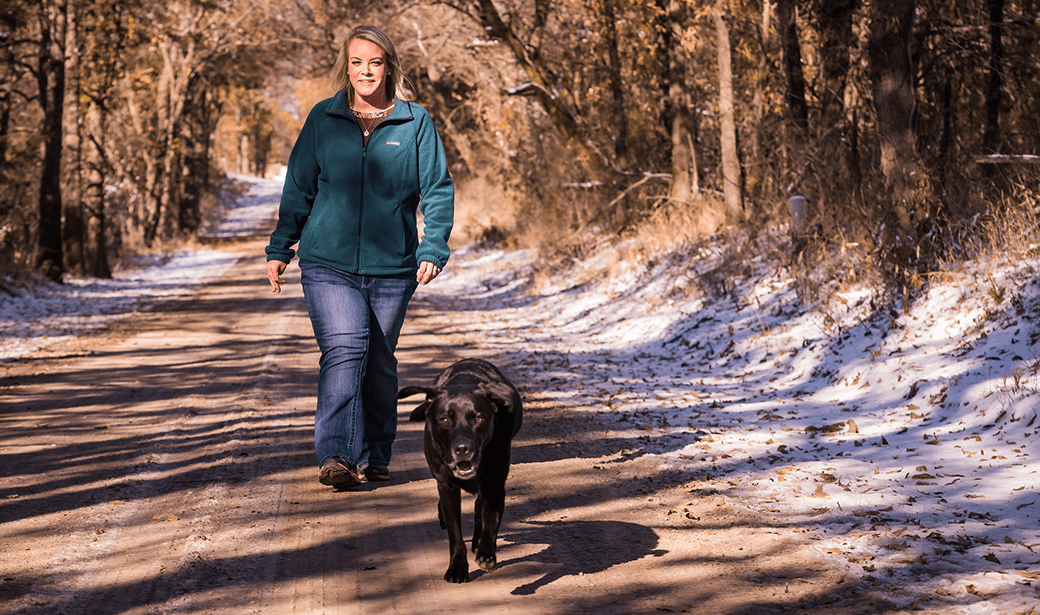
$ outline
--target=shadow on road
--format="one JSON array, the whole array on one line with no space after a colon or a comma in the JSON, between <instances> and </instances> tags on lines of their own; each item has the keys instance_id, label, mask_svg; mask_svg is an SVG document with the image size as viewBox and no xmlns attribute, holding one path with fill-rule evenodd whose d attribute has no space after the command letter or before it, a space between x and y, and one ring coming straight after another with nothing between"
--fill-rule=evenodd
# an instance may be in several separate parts
<instances>
[{"instance_id":1,"label":"shadow on road","mask_svg":"<svg viewBox=\"0 0 1040 615\"><path fill-rule=\"evenodd\" d=\"M654 549L658 543L658 535L651 529L637 524L615 521L557 521L553 522L525 521L522 525L531 526L528 530L503 534L500 539L508 542L530 544L547 544L546 548L538 553L520 558L499 562L499 568L523 562L536 562L543 568L549 569L543 576L512 591L513 595L529 595L566 576L590 574L604 571L616 565L634 561L650 555L657 557L665 555L667 551ZM563 546L582 543L583 558L575 559L573 550Z\"/></svg>"}]
</instances>

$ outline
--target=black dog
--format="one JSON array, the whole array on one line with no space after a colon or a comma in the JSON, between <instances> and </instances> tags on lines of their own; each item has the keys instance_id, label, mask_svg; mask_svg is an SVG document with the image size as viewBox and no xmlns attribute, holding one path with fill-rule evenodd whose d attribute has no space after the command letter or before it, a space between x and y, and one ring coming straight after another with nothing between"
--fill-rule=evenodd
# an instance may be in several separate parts
<instances>
[{"instance_id":1,"label":"black dog","mask_svg":"<svg viewBox=\"0 0 1040 615\"><path fill-rule=\"evenodd\" d=\"M469 568L461 524L461 488L476 495L473 548L480 569L490 571L496 567L496 541L504 508L505 486L510 464L510 444L522 423L522 404L518 391L493 364L479 359L464 359L446 368L436 379L433 387L409 386L398 391L398 400L422 392L428 398L411 412L411 422L425 422L425 455L431 472L437 483L439 496L438 515L441 527L448 531L451 559L444 577L447 582L460 583L469 581Z\"/></svg>"}]
</instances>

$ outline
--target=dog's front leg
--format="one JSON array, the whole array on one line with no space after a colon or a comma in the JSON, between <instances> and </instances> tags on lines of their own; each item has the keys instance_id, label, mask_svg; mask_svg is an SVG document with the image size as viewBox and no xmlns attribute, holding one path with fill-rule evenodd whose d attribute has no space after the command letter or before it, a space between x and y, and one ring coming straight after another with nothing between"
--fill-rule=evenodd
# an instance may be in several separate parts
<instances>
[{"instance_id":1,"label":"dog's front leg","mask_svg":"<svg viewBox=\"0 0 1040 615\"><path fill-rule=\"evenodd\" d=\"M474 507L474 527L472 543L472 550L475 554L478 549L480 537L483 532L483 518L484 498L482 492L477 491Z\"/></svg>"},{"instance_id":2,"label":"dog's front leg","mask_svg":"<svg viewBox=\"0 0 1040 615\"><path fill-rule=\"evenodd\" d=\"M492 571L497 565L496 547L498 533L504 508L505 489L492 489L490 493L481 492L481 496L478 500L478 513L480 521L476 524L479 529L479 537L475 531L474 540L474 549L478 566L485 571Z\"/></svg>"},{"instance_id":3,"label":"dog's front leg","mask_svg":"<svg viewBox=\"0 0 1040 615\"><path fill-rule=\"evenodd\" d=\"M461 519L461 493L459 487L438 481L439 502L438 507L441 521L448 533L450 556L449 566L444 576L445 581L455 583L464 583L469 581L468 555L462 532Z\"/></svg>"}]
</instances>

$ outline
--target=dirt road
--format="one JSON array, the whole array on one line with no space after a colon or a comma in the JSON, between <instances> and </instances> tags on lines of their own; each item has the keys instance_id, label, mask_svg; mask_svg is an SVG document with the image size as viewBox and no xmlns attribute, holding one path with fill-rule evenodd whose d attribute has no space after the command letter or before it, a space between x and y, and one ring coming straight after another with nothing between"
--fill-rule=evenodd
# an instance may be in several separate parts
<instances>
[{"instance_id":1,"label":"dirt road","mask_svg":"<svg viewBox=\"0 0 1040 615\"><path fill-rule=\"evenodd\" d=\"M435 518L436 489L422 458L421 427L405 422L415 400L403 403L391 481L340 493L318 484L312 449L312 425L318 356L296 278L279 297L265 290L261 240L228 245L243 257L221 282L129 319L105 333L0 366L0 575L0 614L285 613L629 613L682 612L710 614L892 612L864 581L853 582L844 562L813 549L811 531L739 510L721 494L700 488L693 477L666 473L639 453L639 440L618 435L592 413L560 410L549 397L519 381L528 413L516 446L496 571L471 573L471 583L451 586L441 579L448 562L447 541ZM524 355L488 356L443 327L466 328L466 317L438 312L419 291L399 349L403 384L429 382L438 370L460 356L485 356L509 371Z\"/></svg>"}]
</instances>

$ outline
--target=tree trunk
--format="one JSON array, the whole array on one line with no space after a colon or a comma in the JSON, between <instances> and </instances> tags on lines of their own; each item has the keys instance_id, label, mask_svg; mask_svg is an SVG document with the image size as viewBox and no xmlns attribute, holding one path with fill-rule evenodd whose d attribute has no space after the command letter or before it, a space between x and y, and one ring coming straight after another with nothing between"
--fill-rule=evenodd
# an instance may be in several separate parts
<instances>
[{"instance_id":1,"label":"tree trunk","mask_svg":"<svg viewBox=\"0 0 1040 615\"><path fill-rule=\"evenodd\" d=\"M81 63L92 68L89 75L81 75L80 90L82 96L81 165L83 232L83 261L84 273L98 278L110 278L112 274L108 259L110 232L108 227L105 194L106 178L114 172L126 178L128 174L116 155L111 159L106 159L107 132L110 109L109 105L118 105L117 82L124 66L125 46L130 17L118 3L102 1L83 4L77 20L80 32L78 55L82 58ZM133 127L136 131L139 127L135 118ZM123 238L121 233L116 236L120 243Z\"/></svg>"},{"instance_id":2,"label":"tree trunk","mask_svg":"<svg viewBox=\"0 0 1040 615\"><path fill-rule=\"evenodd\" d=\"M91 101L87 106L85 115L87 140L84 148L83 165L84 169L83 208L85 222L84 237L84 259L85 273L100 278L111 278L111 270L108 263L104 189L105 165L103 150L104 144L104 116L97 102Z\"/></svg>"},{"instance_id":3,"label":"tree trunk","mask_svg":"<svg viewBox=\"0 0 1040 615\"><path fill-rule=\"evenodd\" d=\"M179 234L180 207L183 183L180 178L182 167L181 124L196 60L195 42L189 39L183 48L180 42L167 38L158 44L163 58L163 67L158 78L156 102L152 117L152 126L155 136L144 196L147 200L144 234L145 245L151 246L157 239L167 239Z\"/></svg>"},{"instance_id":4,"label":"tree trunk","mask_svg":"<svg viewBox=\"0 0 1040 615\"><path fill-rule=\"evenodd\" d=\"M261 101L257 100L251 103L252 108L250 122L248 159L249 163L247 172L259 177L264 176L270 154L273 135L271 124L271 114L266 109Z\"/></svg>"},{"instance_id":5,"label":"tree trunk","mask_svg":"<svg viewBox=\"0 0 1040 615\"><path fill-rule=\"evenodd\" d=\"M868 50L880 150L880 162L887 189L887 204L882 214L884 227L881 239L883 249L893 257L898 265L910 265L914 259L917 237L914 221L915 207L915 184L923 179L915 144L913 117L916 103L910 48L911 34L915 3L911 0L875 0L872 5L873 12Z\"/></svg>"},{"instance_id":6,"label":"tree trunk","mask_svg":"<svg viewBox=\"0 0 1040 615\"><path fill-rule=\"evenodd\" d=\"M700 192L695 143L697 139L697 131L696 118L687 106L677 110L673 119L671 137L672 177L669 198L675 201L689 203L699 199Z\"/></svg>"},{"instance_id":7,"label":"tree trunk","mask_svg":"<svg viewBox=\"0 0 1040 615\"><path fill-rule=\"evenodd\" d=\"M11 45L0 45L0 62L2 73L8 78L0 80L0 180L6 179L10 134L11 114L13 103L13 96L18 66L17 58ZM0 203L4 200L6 196L0 198ZM0 215L4 211L0 209Z\"/></svg>"},{"instance_id":8,"label":"tree trunk","mask_svg":"<svg viewBox=\"0 0 1040 615\"><path fill-rule=\"evenodd\" d=\"M769 68L769 57L771 46L771 2L766 1L762 3L762 11L759 32L760 46L751 106L752 116L751 144L751 160L749 171L757 195L768 194L770 186L767 177L769 166L763 144L762 134L766 112L766 102Z\"/></svg>"},{"instance_id":9,"label":"tree trunk","mask_svg":"<svg viewBox=\"0 0 1040 615\"><path fill-rule=\"evenodd\" d=\"M609 88L611 92L615 131L614 154L618 162L618 166L623 169L628 169L628 125L624 103L625 97L622 79L622 69L618 44L618 38L616 22L616 0L603 0L603 32L607 48Z\"/></svg>"},{"instance_id":10,"label":"tree trunk","mask_svg":"<svg viewBox=\"0 0 1040 615\"><path fill-rule=\"evenodd\" d=\"M742 182L735 115L735 99L733 89L733 76L729 30L722 10L718 6L711 12L715 23L720 85L719 98L721 133L721 147L724 197L727 222L732 223L739 222L743 217L743 205Z\"/></svg>"},{"instance_id":11,"label":"tree trunk","mask_svg":"<svg viewBox=\"0 0 1040 615\"><path fill-rule=\"evenodd\" d=\"M214 100L211 92L199 81L195 81L192 88L190 104L186 107L181 139L185 151L181 161L182 167L181 175L184 179L178 210L178 232L182 237L196 233L201 225L201 206L203 197L210 185L210 152L211 138L216 129L216 122L219 117L219 104Z\"/></svg>"},{"instance_id":12,"label":"tree trunk","mask_svg":"<svg viewBox=\"0 0 1040 615\"><path fill-rule=\"evenodd\" d=\"M820 103L820 118L819 133L825 133L844 120L845 108L844 99L846 82L850 69L850 45L854 43L852 27L852 18L855 7L854 0L817 0L820 32L820 84L818 96Z\"/></svg>"},{"instance_id":13,"label":"tree trunk","mask_svg":"<svg viewBox=\"0 0 1040 615\"><path fill-rule=\"evenodd\" d=\"M990 42L990 50L987 69L988 75L986 87L986 119L982 145L983 153L997 153L1000 146L1000 110L1002 102L1002 75L1004 60L1003 40L1004 16L1005 0L987 0L986 4L988 9Z\"/></svg>"},{"instance_id":14,"label":"tree trunk","mask_svg":"<svg viewBox=\"0 0 1040 615\"><path fill-rule=\"evenodd\" d=\"M665 131L671 145L670 168L672 179L669 190L669 199L681 203L691 203L699 198L699 179L696 154L697 128L696 117L692 111L692 94L686 84L686 54L681 45L682 37L686 22L686 14L683 3L679 0L665 0L658 5L663 9L664 17L661 27L662 39L661 43L662 51L661 61L665 70L662 77L664 96L661 116Z\"/></svg>"},{"instance_id":15,"label":"tree trunk","mask_svg":"<svg viewBox=\"0 0 1040 615\"><path fill-rule=\"evenodd\" d=\"M161 166L162 172L161 178L157 185L161 186L159 193L159 206L152 225L153 233L151 238L153 242L157 239L166 240L182 238L179 227L179 221L181 217L180 208L182 201L184 183L181 178L182 168L182 162L184 158L183 146L178 137L172 137L165 147L166 155Z\"/></svg>"},{"instance_id":16,"label":"tree trunk","mask_svg":"<svg viewBox=\"0 0 1040 615\"><path fill-rule=\"evenodd\" d=\"M63 104L64 94L64 49L67 8L67 0L47 0L42 7L40 23L40 41L37 78L43 115L42 128L43 139L40 175L39 214L36 265L43 275L55 281L60 281L63 275L62 214L61 176Z\"/></svg>"},{"instance_id":17,"label":"tree trunk","mask_svg":"<svg viewBox=\"0 0 1040 615\"><path fill-rule=\"evenodd\" d=\"M817 13L820 35L819 59L820 67L818 94L820 109L818 124L815 128L816 152L812 159L821 162L813 168L821 189L817 205L821 210L827 212L826 218L836 221L839 227L848 229L851 225L846 218L854 211L850 206L850 197L859 191L858 170L853 168L848 136L845 100L846 85L851 66L851 45L855 44L852 19L856 6L855 0L817 0Z\"/></svg>"},{"instance_id":18,"label":"tree trunk","mask_svg":"<svg viewBox=\"0 0 1040 615\"><path fill-rule=\"evenodd\" d=\"M777 0L777 19L782 51L782 60L786 84L786 101L791 120L798 128L804 131L808 129L809 123L809 114L806 96L806 83L802 63L797 26L797 5L796 0Z\"/></svg>"},{"instance_id":19,"label":"tree trunk","mask_svg":"<svg viewBox=\"0 0 1040 615\"><path fill-rule=\"evenodd\" d=\"M65 44L65 89L63 126L64 131L62 173L63 233L63 246L65 270L79 276L85 274L84 231L84 214L82 206L81 163L80 88L78 30L78 18L77 3L73 2L68 5Z\"/></svg>"}]
</instances>

